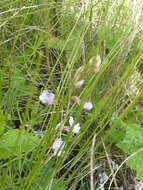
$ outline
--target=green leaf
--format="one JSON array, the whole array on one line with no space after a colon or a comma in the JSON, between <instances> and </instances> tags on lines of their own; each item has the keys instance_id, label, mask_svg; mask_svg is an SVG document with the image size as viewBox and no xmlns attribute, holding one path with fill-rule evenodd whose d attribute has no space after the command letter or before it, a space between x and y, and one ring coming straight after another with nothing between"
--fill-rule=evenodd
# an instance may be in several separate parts
<instances>
[{"instance_id":1,"label":"green leaf","mask_svg":"<svg viewBox=\"0 0 143 190\"><path fill-rule=\"evenodd\" d=\"M143 128L136 124L132 124L127 126L126 133L123 139L117 143L117 146L122 150L129 156L131 155L140 149L142 149L143 147ZM139 180L143 180L143 151L140 151L132 157L131 158L127 163L128 166L132 169L136 171L137 177Z\"/></svg>"},{"instance_id":2,"label":"green leaf","mask_svg":"<svg viewBox=\"0 0 143 190\"><path fill-rule=\"evenodd\" d=\"M141 180L142 182L143 180L143 150L142 148L141 152L138 153L130 159L128 160L127 164L131 169L136 171L136 175L137 179Z\"/></svg>"},{"instance_id":3,"label":"green leaf","mask_svg":"<svg viewBox=\"0 0 143 190\"><path fill-rule=\"evenodd\" d=\"M35 136L31 135L33 134L28 133L28 131L15 129L11 129L3 135L0 139L0 159L5 159L9 158L13 156L19 156L23 153L27 153L26 154L31 151L38 145L40 141L39 137Z\"/></svg>"}]
</instances>

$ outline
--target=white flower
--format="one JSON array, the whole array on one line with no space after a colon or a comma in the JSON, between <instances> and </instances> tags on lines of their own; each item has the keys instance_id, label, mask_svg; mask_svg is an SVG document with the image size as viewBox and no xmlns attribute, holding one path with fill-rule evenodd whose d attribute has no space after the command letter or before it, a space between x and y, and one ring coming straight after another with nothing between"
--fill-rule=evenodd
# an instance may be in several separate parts
<instances>
[{"instance_id":1,"label":"white flower","mask_svg":"<svg viewBox=\"0 0 143 190\"><path fill-rule=\"evenodd\" d=\"M71 127L74 123L74 118L71 116L70 115L69 122L69 123Z\"/></svg>"},{"instance_id":2,"label":"white flower","mask_svg":"<svg viewBox=\"0 0 143 190\"><path fill-rule=\"evenodd\" d=\"M76 134L79 133L80 130L80 124L78 123L76 125L74 125L74 118L71 115L69 120L70 127L73 127L73 130L72 131L73 133L76 133ZM74 127L73 127L74 126Z\"/></svg>"},{"instance_id":3,"label":"white flower","mask_svg":"<svg viewBox=\"0 0 143 190\"><path fill-rule=\"evenodd\" d=\"M57 154L58 157L61 155L62 151L63 151L64 145L66 144L62 140L61 138L58 138L57 140L55 140L55 142L53 143L52 149L53 149L54 153L55 156ZM58 153L58 154L57 153Z\"/></svg>"},{"instance_id":4,"label":"white flower","mask_svg":"<svg viewBox=\"0 0 143 190\"><path fill-rule=\"evenodd\" d=\"M81 81L77 81L74 85L76 89L80 88L84 85L85 81L86 80L79 80Z\"/></svg>"},{"instance_id":5,"label":"white flower","mask_svg":"<svg viewBox=\"0 0 143 190\"><path fill-rule=\"evenodd\" d=\"M49 90L44 90L40 96L39 97L40 101L44 104L52 105L54 102L55 94L52 94L54 93L47 91Z\"/></svg>"},{"instance_id":6,"label":"white flower","mask_svg":"<svg viewBox=\"0 0 143 190\"><path fill-rule=\"evenodd\" d=\"M84 107L84 109L89 111L90 110L93 108L93 104L90 102L85 102Z\"/></svg>"},{"instance_id":7,"label":"white flower","mask_svg":"<svg viewBox=\"0 0 143 190\"><path fill-rule=\"evenodd\" d=\"M72 132L77 134L78 132L79 134L80 128L80 124L78 123L73 127L73 131Z\"/></svg>"}]
</instances>

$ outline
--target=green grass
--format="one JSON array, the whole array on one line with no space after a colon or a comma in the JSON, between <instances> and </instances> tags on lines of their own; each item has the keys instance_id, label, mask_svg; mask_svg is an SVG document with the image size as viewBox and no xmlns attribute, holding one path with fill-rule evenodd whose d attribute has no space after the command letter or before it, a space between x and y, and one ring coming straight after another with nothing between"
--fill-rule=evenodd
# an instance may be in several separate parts
<instances>
[{"instance_id":1,"label":"green grass","mask_svg":"<svg viewBox=\"0 0 143 190\"><path fill-rule=\"evenodd\" d=\"M75 0L62 0L58 1L54 0L33 0L29 1L13 0L11 1L5 0L0 2L0 72L0 189L5 190L7 189L12 190L18 189L31 190L42 190L91 189L91 181L90 177L91 169L91 159L93 159L94 167L102 165L93 172L95 189L99 189L99 174L104 171L111 176L105 185L105 189L109 189L112 176L109 165L103 166L101 160L107 160L103 143L105 144L106 150L110 152L110 157L115 157L114 150L118 150L119 154L125 158L135 152L127 153L122 149L124 153L116 146L124 136L129 126L135 124L142 125L142 121L140 113L142 113L142 81L143 35L142 31L143 21L143 16L142 12L143 2L139 0L135 3L135 7L130 0L108 1L96 1L90 0L87 4L83 1ZM72 135L72 129L67 132L63 132L61 128L57 130L56 127L60 121L64 125L68 125L69 116L73 116L76 123L80 123L80 133ZM50 106L42 104L38 98L44 89L51 90L55 95L55 104ZM53 155L52 146L55 140L60 137L66 143L60 157ZM95 72L94 69L98 54L101 58L101 66L99 72ZM91 101L93 105L93 109L89 111L83 110L84 102ZM74 83L82 79L86 80L84 86L79 89L75 89ZM72 96L78 96L81 100L80 107L72 100ZM122 179L116 179L118 187L124 186ZM95 144L92 148L92 142L96 134ZM114 180L111 187L115 187ZM130 167L138 172L135 167ZM121 172L127 169L121 168ZM142 148L142 143L138 148ZM93 150L94 155L90 154Z\"/></svg>"}]
</instances>

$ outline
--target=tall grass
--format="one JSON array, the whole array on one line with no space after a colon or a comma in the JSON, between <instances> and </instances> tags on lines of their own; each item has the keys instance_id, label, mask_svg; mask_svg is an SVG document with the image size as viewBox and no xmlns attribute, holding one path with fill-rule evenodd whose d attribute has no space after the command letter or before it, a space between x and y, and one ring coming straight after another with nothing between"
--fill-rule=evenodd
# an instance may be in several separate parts
<instances>
[{"instance_id":1,"label":"tall grass","mask_svg":"<svg viewBox=\"0 0 143 190\"><path fill-rule=\"evenodd\" d=\"M47 189L51 190L70 189L89 189L94 185L95 189L99 189L98 176L98 166L102 158L106 155L105 152L115 147L116 142L120 139L122 132L121 123L129 120L128 116L131 112L135 115L142 111L141 105L142 93L142 62L143 44L142 25L143 17L142 12L143 4L141 0L136 1L124 0L114 1L108 0L106 1L48 0L41 1L37 0L26 1L16 0L9 1L5 0L0 2L0 27L1 31L0 50L0 100L1 104L0 111L0 132L1 136L0 143L0 189L23 189L28 190ZM56 95L54 104L50 106L42 104L38 98L44 89L50 90ZM75 123L80 123L80 131L77 135L72 133L72 127L67 133L63 132L63 126L67 126L70 115L74 117ZM52 148L54 141L60 136L65 143L61 156L54 155ZM94 72L94 67L96 63L96 59L99 54L101 58L101 66L99 72ZM84 103L90 101L93 103L93 109L89 111L83 110ZM83 87L76 90L74 84L81 79L85 79L85 83ZM73 96L78 96L82 100L79 106L72 99ZM16 129L18 131L12 135L7 132ZM94 181L90 179L90 173L94 174ZM62 123L59 129L55 128L60 121ZM3 137L6 133L8 137ZM116 115L115 119L112 118ZM30 141L29 138L34 140Z\"/></svg>"}]
</instances>

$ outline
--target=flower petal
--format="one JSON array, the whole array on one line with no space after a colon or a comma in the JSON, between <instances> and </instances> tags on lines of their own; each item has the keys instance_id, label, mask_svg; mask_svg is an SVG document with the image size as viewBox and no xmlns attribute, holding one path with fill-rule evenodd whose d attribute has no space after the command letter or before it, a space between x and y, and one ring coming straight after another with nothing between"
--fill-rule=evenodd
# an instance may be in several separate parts
<instances>
[{"instance_id":1,"label":"flower petal","mask_svg":"<svg viewBox=\"0 0 143 190\"><path fill-rule=\"evenodd\" d=\"M61 138L59 138L55 140L52 147L53 149L54 150L60 149L59 148L62 144L63 142Z\"/></svg>"},{"instance_id":2,"label":"flower petal","mask_svg":"<svg viewBox=\"0 0 143 190\"><path fill-rule=\"evenodd\" d=\"M56 140L55 141L53 144L52 148L54 152L54 156L55 155L57 154L57 156L60 156L63 150L65 143L61 140L63 139L59 138ZM58 151L58 154L57 153Z\"/></svg>"},{"instance_id":3,"label":"flower petal","mask_svg":"<svg viewBox=\"0 0 143 190\"><path fill-rule=\"evenodd\" d=\"M56 128L56 130L60 128L61 124L62 123L58 123L56 126L55 130Z\"/></svg>"},{"instance_id":4,"label":"flower petal","mask_svg":"<svg viewBox=\"0 0 143 190\"><path fill-rule=\"evenodd\" d=\"M84 109L89 111L90 110L93 108L93 104L90 102L85 102L84 107Z\"/></svg>"},{"instance_id":5,"label":"flower petal","mask_svg":"<svg viewBox=\"0 0 143 190\"><path fill-rule=\"evenodd\" d=\"M70 115L69 122L69 123L71 127L74 123L74 118L71 116Z\"/></svg>"},{"instance_id":6,"label":"flower petal","mask_svg":"<svg viewBox=\"0 0 143 190\"><path fill-rule=\"evenodd\" d=\"M55 94L54 93L47 91L49 90L44 90L40 96L39 97L40 101L44 104L52 105L54 102Z\"/></svg>"},{"instance_id":7,"label":"flower petal","mask_svg":"<svg viewBox=\"0 0 143 190\"><path fill-rule=\"evenodd\" d=\"M77 134L78 132L79 134L80 128L80 124L78 123L73 127L73 131L72 132Z\"/></svg>"}]
</instances>

